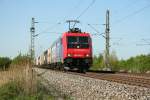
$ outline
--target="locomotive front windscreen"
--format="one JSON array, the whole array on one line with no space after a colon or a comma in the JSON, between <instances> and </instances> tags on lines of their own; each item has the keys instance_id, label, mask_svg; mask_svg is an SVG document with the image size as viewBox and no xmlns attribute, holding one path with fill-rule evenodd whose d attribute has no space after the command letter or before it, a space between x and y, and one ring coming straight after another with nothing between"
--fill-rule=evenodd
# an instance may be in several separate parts
<instances>
[{"instance_id":1,"label":"locomotive front windscreen","mask_svg":"<svg viewBox=\"0 0 150 100\"><path fill-rule=\"evenodd\" d=\"M79 49L84 48L89 48L89 38L85 36L68 36L67 39L68 44L68 48L81 48Z\"/></svg>"}]
</instances>

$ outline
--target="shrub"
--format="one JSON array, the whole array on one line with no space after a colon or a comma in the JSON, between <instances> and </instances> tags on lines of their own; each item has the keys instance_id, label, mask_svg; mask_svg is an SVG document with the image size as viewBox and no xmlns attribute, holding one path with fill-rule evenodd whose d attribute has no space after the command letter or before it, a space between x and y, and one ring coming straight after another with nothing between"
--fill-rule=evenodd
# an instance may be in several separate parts
<instances>
[{"instance_id":1,"label":"shrub","mask_svg":"<svg viewBox=\"0 0 150 100\"><path fill-rule=\"evenodd\" d=\"M130 59L124 60L120 60L117 66L121 71L121 69L129 71L136 73L143 73L149 70L150 70L150 55L139 55L139 56L128 58Z\"/></svg>"},{"instance_id":2,"label":"shrub","mask_svg":"<svg viewBox=\"0 0 150 100\"><path fill-rule=\"evenodd\" d=\"M9 67L11 63L11 59L7 57L0 57L0 69L2 70L3 69L4 70L8 68L9 68Z\"/></svg>"},{"instance_id":3,"label":"shrub","mask_svg":"<svg viewBox=\"0 0 150 100\"><path fill-rule=\"evenodd\" d=\"M94 70L100 70L104 68L105 67L105 63L104 54L99 54L98 56L94 56L93 59L93 64L91 69ZM112 67L114 71L115 69L116 71L116 67L118 64L118 59L116 55L116 52L114 51L110 54L109 59L110 67Z\"/></svg>"},{"instance_id":4,"label":"shrub","mask_svg":"<svg viewBox=\"0 0 150 100\"><path fill-rule=\"evenodd\" d=\"M13 59L11 64L14 66L16 65L19 66L27 66L25 65L29 64L30 59L29 55L24 55L20 54Z\"/></svg>"}]
</instances>

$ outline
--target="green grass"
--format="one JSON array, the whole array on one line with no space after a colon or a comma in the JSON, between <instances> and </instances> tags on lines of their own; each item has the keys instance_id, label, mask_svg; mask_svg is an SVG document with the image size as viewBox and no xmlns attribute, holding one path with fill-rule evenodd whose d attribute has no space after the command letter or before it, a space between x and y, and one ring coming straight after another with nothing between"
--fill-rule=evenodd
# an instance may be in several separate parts
<instances>
[{"instance_id":1,"label":"green grass","mask_svg":"<svg viewBox=\"0 0 150 100\"><path fill-rule=\"evenodd\" d=\"M39 84L37 87L37 92L31 95L30 94L26 94L21 84L19 84L21 83L16 81L12 81L8 83L3 85L3 86L0 87L0 100L55 100L58 98L54 96L48 91L48 90ZM64 98L65 100L68 98Z\"/></svg>"}]
</instances>

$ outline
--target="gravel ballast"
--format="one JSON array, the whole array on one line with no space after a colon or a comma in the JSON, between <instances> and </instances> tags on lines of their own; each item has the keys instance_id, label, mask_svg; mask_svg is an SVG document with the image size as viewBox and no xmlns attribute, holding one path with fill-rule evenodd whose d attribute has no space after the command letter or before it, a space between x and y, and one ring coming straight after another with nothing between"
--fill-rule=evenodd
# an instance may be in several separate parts
<instances>
[{"instance_id":1,"label":"gravel ballast","mask_svg":"<svg viewBox=\"0 0 150 100\"><path fill-rule=\"evenodd\" d=\"M135 86L131 86L129 85L112 82L107 81L103 80L96 79L85 77L82 76L69 74L57 71L55 71L48 69L44 69L34 68L34 69L41 79L44 79L40 81L42 81L46 80L49 86L55 87L55 89L59 91L63 94L65 94L69 96L71 96L72 99L79 100L150 100L150 88L147 88Z\"/></svg>"}]
</instances>

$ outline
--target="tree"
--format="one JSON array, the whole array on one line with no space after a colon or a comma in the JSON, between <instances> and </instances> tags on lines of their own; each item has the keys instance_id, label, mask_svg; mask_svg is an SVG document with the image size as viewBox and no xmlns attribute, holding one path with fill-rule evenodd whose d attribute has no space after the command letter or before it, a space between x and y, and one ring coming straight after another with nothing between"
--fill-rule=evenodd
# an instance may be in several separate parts
<instances>
[{"instance_id":1,"label":"tree","mask_svg":"<svg viewBox=\"0 0 150 100\"><path fill-rule=\"evenodd\" d=\"M11 59L7 57L0 57L0 69L5 70L8 68L9 68L9 67L11 63Z\"/></svg>"},{"instance_id":2,"label":"tree","mask_svg":"<svg viewBox=\"0 0 150 100\"><path fill-rule=\"evenodd\" d=\"M110 68L111 66L113 70L116 70L116 68L118 64L118 58L115 51L112 51L109 57Z\"/></svg>"},{"instance_id":3,"label":"tree","mask_svg":"<svg viewBox=\"0 0 150 100\"><path fill-rule=\"evenodd\" d=\"M19 55L15 57L12 61L12 65L14 65L25 66L25 65L29 64L30 58L28 55L24 55L20 54Z\"/></svg>"}]
</instances>

